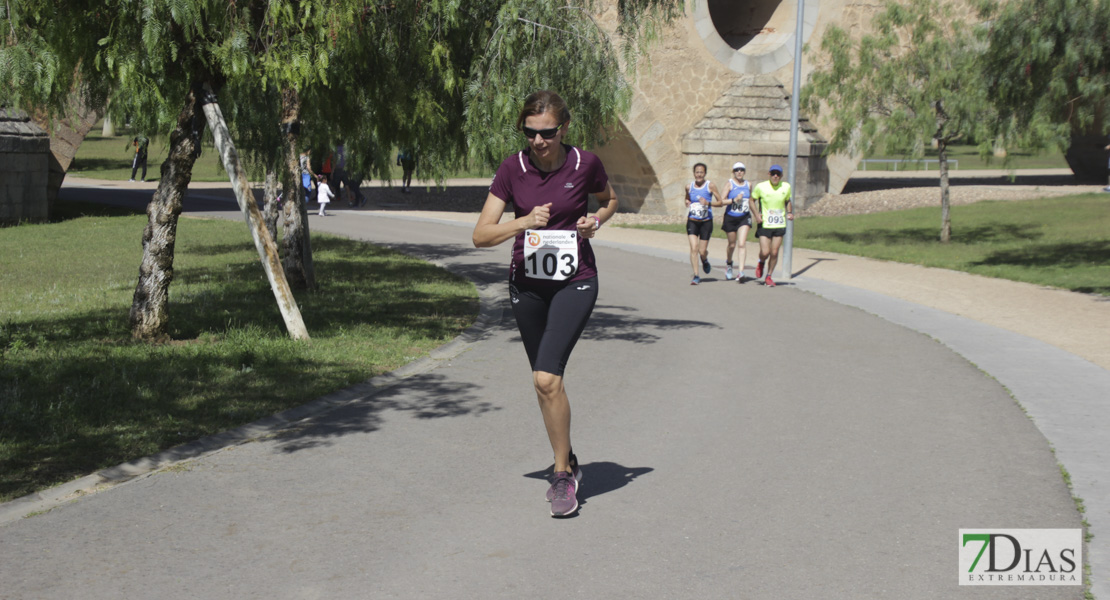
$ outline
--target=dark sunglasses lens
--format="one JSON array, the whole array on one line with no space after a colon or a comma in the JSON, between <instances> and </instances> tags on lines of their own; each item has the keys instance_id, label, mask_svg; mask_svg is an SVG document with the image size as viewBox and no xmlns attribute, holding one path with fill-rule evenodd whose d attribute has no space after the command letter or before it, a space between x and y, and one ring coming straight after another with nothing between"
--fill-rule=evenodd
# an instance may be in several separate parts
<instances>
[{"instance_id":1,"label":"dark sunglasses lens","mask_svg":"<svg viewBox=\"0 0 1110 600\"><path fill-rule=\"evenodd\" d=\"M525 136L529 139L534 139L537 134L544 139L553 139L557 134L561 125L555 128L540 130L525 127L521 128Z\"/></svg>"},{"instance_id":2,"label":"dark sunglasses lens","mask_svg":"<svg viewBox=\"0 0 1110 600\"><path fill-rule=\"evenodd\" d=\"M782 176L782 173L778 171L771 171L770 174L773 175Z\"/></svg>"}]
</instances>

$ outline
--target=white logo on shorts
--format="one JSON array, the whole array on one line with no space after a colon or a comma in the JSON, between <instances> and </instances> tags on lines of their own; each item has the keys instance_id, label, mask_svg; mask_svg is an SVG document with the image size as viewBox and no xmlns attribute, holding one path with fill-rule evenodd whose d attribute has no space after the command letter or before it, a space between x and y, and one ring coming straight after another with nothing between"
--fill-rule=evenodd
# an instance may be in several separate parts
<instances>
[{"instance_id":1,"label":"white logo on shorts","mask_svg":"<svg viewBox=\"0 0 1110 600\"><path fill-rule=\"evenodd\" d=\"M567 182L564 187L566 189L572 189L575 187L573 183L571 182Z\"/></svg>"},{"instance_id":2,"label":"white logo on shorts","mask_svg":"<svg viewBox=\"0 0 1110 600\"><path fill-rule=\"evenodd\" d=\"M590 289L591 286L587 284L588 285L579 286L575 289L580 290L586 290Z\"/></svg>"}]
</instances>

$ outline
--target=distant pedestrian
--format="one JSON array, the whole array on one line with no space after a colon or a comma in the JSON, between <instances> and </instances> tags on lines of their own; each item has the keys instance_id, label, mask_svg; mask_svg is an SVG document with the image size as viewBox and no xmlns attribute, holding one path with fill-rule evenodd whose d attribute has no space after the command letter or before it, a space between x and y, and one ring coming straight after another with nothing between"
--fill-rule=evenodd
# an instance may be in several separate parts
<instances>
[{"instance_id":1,"label":"distant pedestrian","mask_svg":"<svg viewBox=\"0 0 1110 600\"><path fill-rule=\"evenodd\" d=\"M323 217L327 216L326 211L327 204L330 202L334 195L328 184L328 179L327 175L321 174L319 177L319 181L317 193L317 199L319 206L319 216Z\"/></svg>"},{"instance_id":2,"label":"distant pedestrian","mask_svg":"<svg viewBox=\"0 0 1110 600\"><path fill-rule=\"evenodd\" d=\"M321 166L320 174L326 177L328 181L332 181L333 177L333 159L334 155L333 153L329 153Z\"/></svg>"},{"instance_id":3,"label":"distant pedestrian","mask_svg":"<svg viewBox=\"0 0 1110 600\"><path fill-rule=\"evenodd\" d=\"M132 148L134 152L131 175L129 181L134 183L136 173L141 166L141 181L145 182L147 173L147 165L149 140L146 136L138 135L128 142L128 146Z\"/></svg>"},{"instance_id":4,"label":"distant pedestrian","mask_svg":"<svg viewBox=\"0 0 1110 600\"><path fill-rule=\"evenodd\" d=\"M736 162L732 167L733 176L729 181L729 187L725 198L731 202L727 206L722 226L722 230L726 232L728 243L726 253L726 280L733 279L734 275L734 268L733 257L734 251L739 244L739 269L735 271L735 278L740 284L745 280L744 270L746 266L746 242L752 223L750 209L751 183L745 180L746 166L741 162Z\"/></svg>"},{"instance_id":5,"label":"distant pedestrian","mask_svg":"<svg viewBox=\"0 0 1110 600\"><path fill-rule=\"evenodd\" d=\"M304 203L310 202L312 190L312 182L317 178L311 167L311 149L306 149L299 155L299 164L301 172L301 178Z\"/></svg>"},{"instance_id":6,"label":"distant pedestrian","mask_svg":"<svg viewBox=\"0 0 1110 600\"><path fill-rule=\"evenodd\" d=\"M410 149L399 153L397 157L397 165L402 166L403 171L402 184L402 192L407 194L410 190L412 176L416 166L416 157L415 152Z\"/></svg>"},{"instance_id":7,"label":"distant pedestrian","mask_svg":"<svg viewBox=\"0 0 1110 600\"><path fill-rule=\"evenodd\" d=\"M334 172L331 181L335 188L335 192L339 198L347 200L348 206L354 206L353 198L350 193L350 184L346 170L347 158L344 144L341 139L335 150L335 157Z\"/></svg>"},{"instance_id":8,"label":"distant pedestrian","mask_svg":"<svg viewBox=\"0 0 1110 600\"><path fill-rule=\"evenodd\" d=\"M1109 192L1110 192L1110 160L1108 160L1108 186L1102 191ZM1106 151L1110 152L1110 145L1108 145L1103 149ZM1110 138L1110 136L1107 137Z\"/></svg>"},{"instance_id":9,"label":"distant pedestrian","mask_svg":"<svg viewBox=\"0 0 1110 600\"><path fill-rule=\"evenodd\" d=\"M782 182L783 171L780 165L772 165L769 171L770 179L759 183L753 190L751 200L751 208L757 229L756 235L760 244L759 259L756 270L756 279L762 278L766 267L765 285L772 287L776 285L771 276L776 266L786 229L786 222L793 220L790 183Z\"/></svg>"},{"instance_id":10,"label":"distant pedestrian","mask_svg":"<svg viewBox=\"0 0 1110 600\"><path fill-rule=\"evenodd\" d=\"M349 189L353 198L353 206L362 207L368 202L366 196L362 193L361 188L363 181L363 176L357 173L353 173L347 178Z\"/></svg>"},{"instance_id":11,"label":"distant pedestrian","mask_svg":"<svg viewBox=\"0 0 1110 600\"><path fill-rule=\"evenodd\" d=\"M693 272L692 286L700 284L700 278L698 274L698 262L707 275L712 269L708 259L708 244L713 228L713 219L712 206L723 206L716 185L706 179L707 167L704 163L696 163L693 169L694 180L685 187L685 204L687 211L687 231L690 250L690 262Z\"/></svg>"}]
</instances>

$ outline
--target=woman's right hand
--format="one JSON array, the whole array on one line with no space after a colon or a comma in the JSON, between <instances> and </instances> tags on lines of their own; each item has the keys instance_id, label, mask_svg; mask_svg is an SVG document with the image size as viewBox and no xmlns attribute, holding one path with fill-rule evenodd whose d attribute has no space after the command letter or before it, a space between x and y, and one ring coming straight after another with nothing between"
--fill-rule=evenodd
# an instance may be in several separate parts
<instances>
[{"instance_id":1,"label":"woman's right hand","mask_svg":"<svg viewBox=\"0 0 1110 600\"><path fill-rule=\"evenodd\" d=\"M550 218L550 208L553 203L548 203L534 208L526 218L526 229L541 229L546 226Z\"/></svg>"}]
</instances>

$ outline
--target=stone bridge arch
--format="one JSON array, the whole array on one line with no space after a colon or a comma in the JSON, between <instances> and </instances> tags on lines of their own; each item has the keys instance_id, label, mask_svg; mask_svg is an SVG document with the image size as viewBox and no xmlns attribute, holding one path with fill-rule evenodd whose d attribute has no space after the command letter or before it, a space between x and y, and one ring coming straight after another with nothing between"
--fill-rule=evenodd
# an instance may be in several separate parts
<instances>
[{"instance_id":1,"label":"stone bridge arch","mask_svg":"<svg viewBox=\"0 0 1110 600\"><path fill-rule=\"evenodd\" d=\"M653 214L682 214L683 192L694 164L702 161L709 166L709 179L723 183L731 174L731 165L738 160L747 164L749 179L761 181L772 163L786 165L789 142L790 100L794 55L797 0L691 0L684 17L670 26L650 53L650 66L638 74L631 111L607 145L597 149L612 179L623 210ZM813 202L829 191L839 192L856 166L851 157L822 156L826 143L817 128L804 117L799 130L796 201L801 207ZM852 0L800 0L805 3L803 41L816 48L826 28L833 23L851 31L867 25L880 5ZM615 6L610 6L602 16L602 23L615 23ZM803 81L813 67L803 64Z\"/></svg>"}]
</instances>

